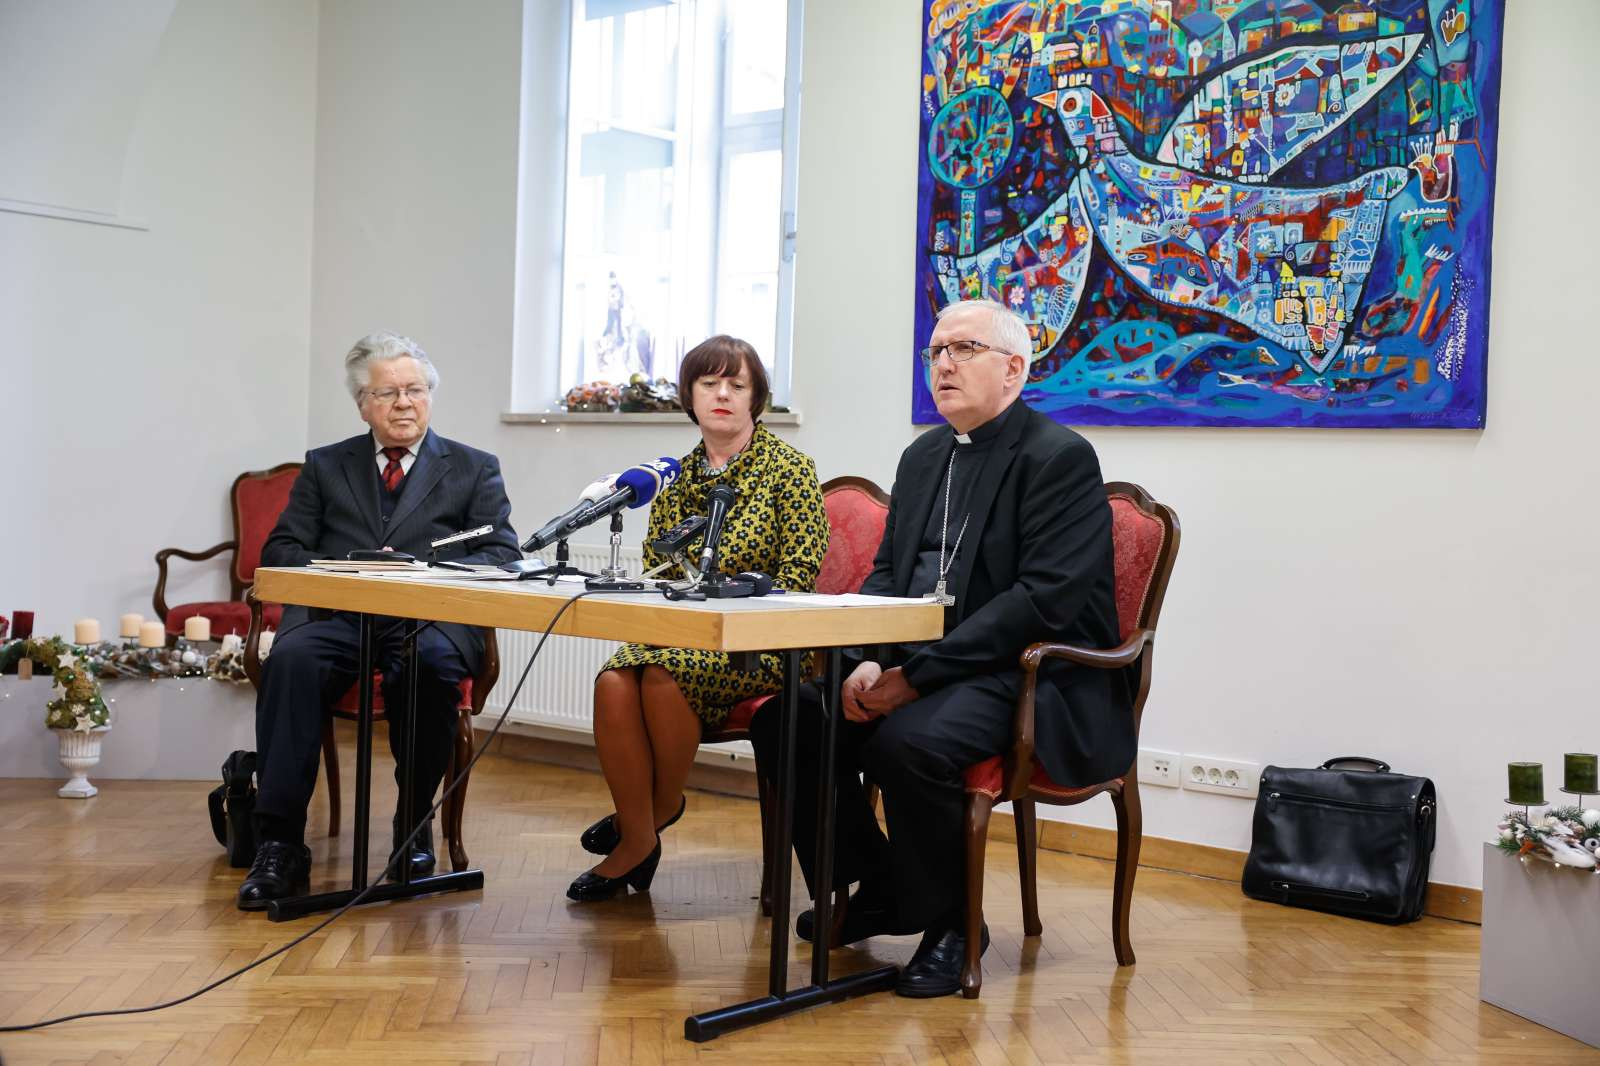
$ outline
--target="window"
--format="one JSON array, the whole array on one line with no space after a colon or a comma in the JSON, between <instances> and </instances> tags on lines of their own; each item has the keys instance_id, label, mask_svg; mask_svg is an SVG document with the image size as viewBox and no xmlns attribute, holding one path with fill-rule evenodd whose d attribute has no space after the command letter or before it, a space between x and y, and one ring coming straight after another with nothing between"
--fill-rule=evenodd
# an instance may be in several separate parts
<instances>
[{"instance_id":1,"label":"window","mask_svg":"<svg viewBox=\"0 0 1600 1066\"><path fill-rule=\"evenodd\" d=\"M597 380L623 385L636 373L673 380L686 349L713 333L730 333L750 341L763 356L778 400L788 398L789 290L793 255L794 125L797 111L799 0L571 0L565 216L561 261L560 388Z\"/></svg>"}]
</instances>

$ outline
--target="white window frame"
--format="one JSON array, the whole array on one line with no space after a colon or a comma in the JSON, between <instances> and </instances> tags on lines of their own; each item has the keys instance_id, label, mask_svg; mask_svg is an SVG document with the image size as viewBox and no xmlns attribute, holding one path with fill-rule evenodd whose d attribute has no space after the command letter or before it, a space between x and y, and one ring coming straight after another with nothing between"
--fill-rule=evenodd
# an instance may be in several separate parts
<instances>
[{"instance_id":1,"label":"white window frame","mask_svg":"<svg viewBox=\"0 0 1600 1066\"><path fill-rule=\"evenodd\" d=\"M732 156L740 151L781 150L780 204L771 224L779 227L776 308L771 381L773 403L786 405L791 397L794 265L798 235L796 201L804 0L787 0L785 68L781 124L773 111L745 114L729 125L725 6L740 0L666 0L683 9L677 130L636 132L673 138L673 303L685 309L657 340L677 359L716 323L728 172ZM569 118L570 67L573 29L584 17L588 0L524 0L523 78L513 375L513 407L518 411L550 410L578 378L577 351L563 345L567 299L566 240L569 200L581 158L581 134ZM558 176L551 160L541 160L531 138L550 144L552 86L559 77L559 125L564 152ZM697 157L680 164L679 145L704 125L714 132L696 138ZM551 16L561 20L559 70L552 70ZM686 219L696 210L716 220L697 232ZM560 205L553 224L532 217ZM713 54L714 63L696 68L695 55ZM760 138L745 140L745 130Z\"/></svg>"}]
</instances>

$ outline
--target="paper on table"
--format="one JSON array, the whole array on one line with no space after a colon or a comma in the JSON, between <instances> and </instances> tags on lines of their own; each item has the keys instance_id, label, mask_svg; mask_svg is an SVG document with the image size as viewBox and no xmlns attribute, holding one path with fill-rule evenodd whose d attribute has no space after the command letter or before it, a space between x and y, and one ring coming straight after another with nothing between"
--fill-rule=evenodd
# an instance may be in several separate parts
<instances>
[{"instance_id":1,"label":"paper on table","mask_svg":"<svg viewBox=\"0 0 1600 1066\"><path fill-rule=\"evenodd\" d=\"M427 570L426 564L420 561L412 560L389 561L324 559L312 561L307 565L311 568L335 572L358 573L407 572Z\"/></svg>"},{"instance_id":2,"label":"paper on table","mask_svg":"<svg viewBox=\"0 0 1600 1066\"><path fill-rule=\"evenodd\" d=\"M787 601L794 606L814 607L875 606L899 605L929 602L927 597L909 598L878 596L855 593L831 594L788 593L782 596L767 599L763 602L776 606L782 606Z\"/></svg>"},{"instance_id":3,"label":"paper on table","mask_svg":"<svg viewBox=\"0 0 1600 1066\"><path fill-rule=\"evenodd\" d=\"M474 567L471 571L442 568L432 568L397 570L391 569L368 573L367 576L394 578L402 580L431 582L436 581L516 581L519 575L490 566Z\"/></svg>"}]
</instances>

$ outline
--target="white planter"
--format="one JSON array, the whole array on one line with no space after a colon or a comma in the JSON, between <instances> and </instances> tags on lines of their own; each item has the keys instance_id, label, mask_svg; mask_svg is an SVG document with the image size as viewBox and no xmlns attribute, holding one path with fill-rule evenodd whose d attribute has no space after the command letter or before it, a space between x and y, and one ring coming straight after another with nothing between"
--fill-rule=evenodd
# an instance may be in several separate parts
<instances>
[{"instance_id":1,"label":"white planter","mask_svg":"<svg viewBox=\"0 0 1600 1066\"><path fill-rule=\"evenodd\" d=\"M87 772L100 763L103 735L110 730L110 726L98 726L87 732L62 728L52 728L59 740L59 760L72 776L58 791L58 797L87 799L97 794L98 788L88 781Z\"/></svg>"},{"instance_id":2,"label":"white planter","mask_svg":"<svg viewBox=\"0 0 1600 1066\"><path fill-rule=\"evenodd\" d=\"M1524 862L1485 843L1480 999L1591 1045L1600 1047L1600 1013L1595 1006L1600 983L1600 874L1534 859Z\"/></svg>"}]
</instances>

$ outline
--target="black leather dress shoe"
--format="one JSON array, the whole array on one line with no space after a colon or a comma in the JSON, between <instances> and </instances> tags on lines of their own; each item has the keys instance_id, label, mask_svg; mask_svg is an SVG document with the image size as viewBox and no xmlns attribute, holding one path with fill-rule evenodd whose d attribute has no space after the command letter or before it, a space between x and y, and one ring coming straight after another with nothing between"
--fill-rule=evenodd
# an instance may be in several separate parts
<instances>
[{"instance_id":1,"label":"black leather dress shoe","mask_svg":"<svg viewBox=\"0 0 1600 1066\"><path fill-rule=\"evenodd\" d=\"M410 851L410 878L414 880L430 876L436 868L436 859L432 831L432 817L426 823L411 844ZM397 813L393 821L393 830L391 856L398 849L409 832L409 827L402 828ZM398 880L397 868L392 868L386 871L388 877L393 880Z\"/></svg>"},{"instance_id":2,"label":"black leather dress shoe","mask_svg":"<svg viewBox=\"0 0 1600 1066\"><path fill-rule=\"evenodd\" d=\"M306 846L265 839L258 847L248 874L238 890L237 905L241 910L263 910L274 900L307 892L311 854Z\"/></svg>"},{"instance_id":3,"label":"black leather dress shoe","mask_svg":"<svg viewBox=\"0 0 1600 1066\"><path fill-rule=\"evenodd\" d=\"M619 845L621 837L615 821L616 817L614 813L599 820L583 832L580 837L581 846L590 853L600 855L609 855ZM686 808L686 796L681 800L679 810L662 825L657 828L658 833L676 823L682 816Z\"/></svg>"},{"instance_id":4,"label":"black leather dress shoe","mask_svg":"<svg viewBox=\"0 0 1600 1066\"><path fill-rule=\"evenodd\" d=\"M931 998L954 994L961 990L961 974L964 962L965 940L961 930L948 929L943 931L931 930L925 934L912 958L904 968L895 989L897 995L914 998ZM990 940L986 924L982 928L981 952L987 950Z\"/></svg>"},{"instance_id":5,"label":"black leather dress shoe","mask_svg":"<svg viewBox=\"0 0 1600 1066\"><path fill-rule=\"evenodd\" d=\"M638 892L646 892L652 882L661 857L661 844L658 836L654 849L638 866L618 877L612 878L596 874L593 870L586 871L573 881L566 892L570 899L582 902L597 902L611 899L623 891L624 887L631 887Z\"/></svg>"},{"instance_id":6,"label":"black leather dress shoe","mask_svg":"<svg viewBox=\"0 0 1600 1066\"><path fill-rule=\"evenodd\" d=\"M896 936L920 932L915 928L909 928L899 921L897 907L873 893L858 890L850 899L841 928L832 946L837 947L879 935ZM796 922L796 936L803 941L814 942L815 928L815 912L809 908L798 916Z\"/></svg>"}]
</instances>

